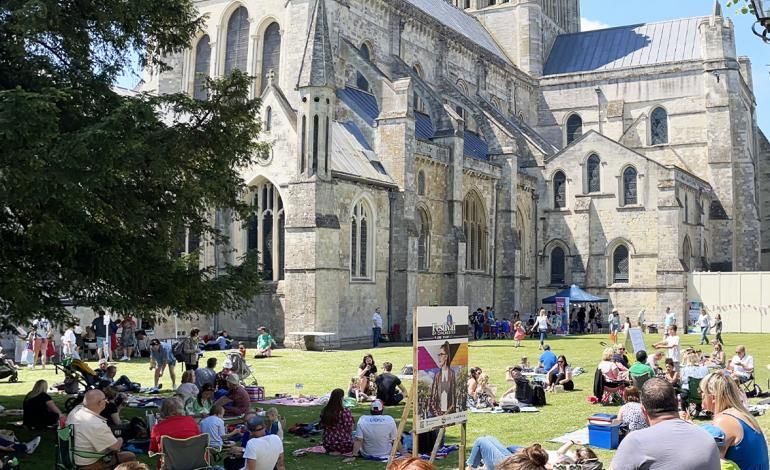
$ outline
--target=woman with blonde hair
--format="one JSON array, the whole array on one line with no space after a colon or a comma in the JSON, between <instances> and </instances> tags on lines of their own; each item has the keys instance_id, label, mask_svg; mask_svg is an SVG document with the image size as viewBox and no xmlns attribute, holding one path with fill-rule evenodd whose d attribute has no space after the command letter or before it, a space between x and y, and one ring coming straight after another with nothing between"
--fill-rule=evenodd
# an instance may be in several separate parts
<instances>
[{"instance_id":1,"label":"woman with blonde hair","mask_svg":"<svg viewBox=\"0 0 770 470\"><path fill-rule=\"evenodd\" d=\"M32 429L42 429L56 425L62 413L47 393L48 389L48 385L46 381L41 379L36 382L31 390L25 397L23 403L23 423L25 427Z\"/></svg>"},{"instance_id":2,"label":"woman with blonde hair","mask_svg":"<svg viewBox=\"0 0 770 470\"><path fill-rule=\"evenodd\" d=\"M723 350L722 343L715 340L713 343L714 349L710 358L710 363L715 366L723 368L725 367L726 360L725 353Z\"/></svg>"},{"instance_id":3,"label":"woman with blonde hair","mask_svg":"<svg viewBox=\"0 0 770 470\"><path fill-rule=\"evenodd\" d=\"M629 380L629 371L622 363L612 360L615 352L613 347L608 347L604 349L602 356L602 361L598 364L597 368L600 369L605 380L605 384L609 387L615 387Z\"/></svg>"},{"instance_id":4,"label":"woman with blonde hair","mask_svg":"<svg viewBox=\"0 0 770 470\"><path fill-rule=\"evenodd\" d=\"M476 407L481 408L497 406L496 394L494 388L490 385L488 374L481 372L477 379L476 398Z\"/></svg>"},{"instance_id":5,"label":"woman with blonde hair","mask_svg":"<svg viewBox=\"0 0 770 470\"><path fill-rule=\"evenodd\" d=\"M722 458L733 461L740 469L767 470L770 466L767 442L759 424L742 403L742 393L735 381L719 372L709 374L701 380L700 387L703 408L713 413L713 424L721 429L725 434L724 444L719 449Z\"/></svg>"}]
</instances>

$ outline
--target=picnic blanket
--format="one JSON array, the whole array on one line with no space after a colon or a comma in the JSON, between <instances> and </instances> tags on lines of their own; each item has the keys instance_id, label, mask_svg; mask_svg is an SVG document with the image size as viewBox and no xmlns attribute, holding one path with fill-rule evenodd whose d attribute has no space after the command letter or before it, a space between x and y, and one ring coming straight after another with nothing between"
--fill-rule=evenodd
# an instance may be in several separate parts
<instances>
[{"instance_id":1,"label":"picnic blanket","mask_svg":"<svg viewBox=\"0 0 770 470\"><path fill-rule=\"evenodd\" d=\"M148 397L130 396L126 403L128 407L133 408L153 408L160 407L160 406L164 398L156 397Z\"/></svg>"},{"instance_id":2,"label":"picnic blanket","mask_svg":"<svg viewBox=\"0 0 770 470\"><path fill-rule=\"evenodd\" d=\"M260 401L259 403L267 405L277 405L297 407L303 407L320 406L325 405L328 401L328 397L325 401L322 397L286 397L282 398L277 398Z\"/></svg>"},{"instance_id":3,"label":"picnic blanket","mask_svg":"<svg viewBox=\"0 0 770 470\"><path fill-rule=\"evenodd\" d=\"M504 413L506 412L503 408L499 407L495 407L493 408L489 407L485 408L479 408L469 407L468 410L472 413ZM520 412L539 412L540 410L534 406L520 405Z\"/></svg>"},{"instance_id":4,"label":"picnic blanket","mask_svg":"<svg viewBox=\"0 0 770 470\"><path fill-rule=\"evenodd\" d=\"M326 449L322 446L314 446L312 447L303 448L295 450L292 454L296 457L309 454L326 454ZM436 456L436 459L441 459L446 458L447 455L459 449L455 444L451 446L444 446L438 449ZM384 456L379 457L369 456L363 458L366 460L372 460L376 461L387 462L390 456ZM430 454L420 454L420 458L423 460L430 460ZM410 454L403 454L400 452L396 454L396 458L397 458L403 455L412 455ZM341 457L352 457L352 454L345 454Z\"/></svg>"},{"instance_id":5,"label":"picnic blanket","mask_svg":"<svg viewBox=\"0 0 770 470\"><path fill-rule=\"evenodd\" d=\"M589 436L588 429L589 428L585 427L572 432L567 433L561 436L554 438L548 440L548 442L561 443L563 444L572 441L584 445L589 445Z\"/></svg>"}]
</instances>

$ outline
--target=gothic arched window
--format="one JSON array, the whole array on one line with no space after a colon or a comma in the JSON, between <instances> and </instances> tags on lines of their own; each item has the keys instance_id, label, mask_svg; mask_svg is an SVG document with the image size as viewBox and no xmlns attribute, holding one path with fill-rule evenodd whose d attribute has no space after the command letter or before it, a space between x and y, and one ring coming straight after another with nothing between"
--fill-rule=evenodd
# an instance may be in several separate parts
<instances>
[{"instance_id":1,"label":"gothic arched window","mask_svg":"<svg viewBox=\"0 0 770 470\"><path fill-rule=\"evenodd\" d=\"M281 35L280 28L277 22L272 22L265 31L263 38L261 81L261 88L260 92L264 90L268 82L268 74L272 71L273 77L273 81L277 83L279 77L280 67L281 41Z\"/></svg>"},{"instance_id":2,"label":"gothic arched window","mask_svg":"<svg viewBox=\"0 0 770 470\"><path fill-rule=\"evenodd\" d=\"M250 188L253 194L254 214L247 223L247 250L259 249L259 259L265 280L276 281L284 279L285 247L285 220L282 199L276 187L269 180Z\"/></svg>"},{"instance_id":3,"label":"gothic arched window","mask_svg":"<svg viewBox=\"0 0 770 470\"><path fill-rule=\"evenodd\" d=\"M564 251L561 247L557 246L551 250L550 259L550 265L551 269L550 276L550 284L555 285L563 285L565 282L565 255Z\"/></svg>"},{"instance_id":4,"label":"gothic arched window","mask_svg":"<svg viewBox=\"0 0 770 470\"><path fill-rule=\"evenodd\" d=\"M369 84L366 78L360 72L356 72L356 87L361 90L369 92L370 90ZM372 60L371 59L371 52L368 45L365 43L361 45L360 50L361 55L368 61Z\"/></svg>"},{"instance_id":5,"label":"gothic arched window","mask_svg":"<svg viewBox=\"0 0 770 470\"><path fill-rule=\"evenodd\" d=\"M682 253L682 258L683 266L686 271L691 271L693 267L692 264L692 249L689 237L686 236L683 244Z\"/></svg>"},{"instance_id":6,"label":"gothic arched window","mask_svg":"<svg viewBox=\"0 0 770 470\"><path fill-rule=\"evenodd\" d=\"M268 106L265 111L264 130L267 132L271 131L272 127L272 107Z\"/></svg>"},{"instance_id":7,"label":"gothic arched window","mask_svg":"<svg viewBox=\"0 0 770 470\"><path fill-rule=\"evenodd\" d=\"M425 174L422 170L418 172L417 177L417 191L418 195L424 196L426 193L426 189Z\"/></svg>"},{"instance_id":8,"label":"gothic arched window","mask_svg":"<svg viewBox=\"0 0 770 470\"><path fill-rule=\"evenodd\" d=\"M582 136L582 118L577 114L573 114L567 119L566 130L566 144L568 145L578 138Z\"/></svg>"},{"instance_id":9,"label":"gothic arched window","mask_svg":"<svg viewBox=\"0 0 770 470\"><path fill-rule=\"evenodd\" d=\"M637 170L633 167L627 167L623 172L622 178L623 184L622 200L624 205L633 205L638 204L637 189Z\"/></svg>"},{"instance_id":10,"label":"gothic arched window","mask_svg":"<svg viewBox=\"0 0 770 470\"><path fill-rule=\"evenodd\" d=\"M423 271L429 270L430 264L429 254L430 248L430 223L427 214L423 208L418 208L417 213L418 216L416 221L418 225L418 270Z\"/></svg>"},{"instance_id":11,"label":"gothic arched window","mask_svg":"<svg viewBox=\"0 0 770 470\"><path fill-rule=\"evenodd\" d=\"M227 28L225 58L224 73L228 74L237 69L245 72L247 67L249 29L248 10L244 7L238 7L231 15L228 21Z\"/></svg>"},{"instance_id":12,"label":"gothic arched window","mask_svg":"<svg viewBox=\"0 0 770 470\"><path fill-rule=\"evenodd\" d=\"M372 279L372 264L374 250L372 233L373 227L373 219L371 215L371 210L365 200L361 199L354 207L351 216L351 277L354 279Z\"/></svg>"},{"instance_id":13,"label":"gothic arched window","mask_svg":"<svg viewBox=\"0 0 770 470\"><path fill-rule=\"evenodd\" d=\"M657 107L652 112L650 116L651 144L653 145L668 144L668 118L666 110L661 107Z\"/></svg>"},{"instance_id":14,"label":"gothic arched window","mask_svg":"<svg viewBox=\"0 0 770 470\"><path fill-rule=\"evenodd\" d=\"M414 102L414 110L418 112L425 113L425 103L420 97L415 86L414 88L414 96L413 94ZM418 77L422 78L423 74L422 70L419 64L415 64L413 67L413 70Z\"/></svg>"},{"instance_id":15,"label":"gothic arched window","mask_svg":"<svg viewBox=\"0 0 770 470\"><path fill-rule=\"evenodd\" d=\"M487 267L487 244L488 236L486 219L486 215L483 204L479 196L475 192L471 192L466 197L463 204L463 225L466 242L466 270L475 271L486 271Z\"/></svg>"},{"instance_id":16,"label":"gothic arched window","mask_svg":"<svg viewBox=\"0 0 770 470\"><path fill-rule=\"evenodd\" d=\"M600 192L600 169L601 163L600 159L597 154L592 154L587 161L587 188L589 193Z\"/></svg>"},{"instance_id":17,"label":"gothic arched window","mask_svg":"<svg viewBox=\"0 0 770 470\"><path fill-rule=\"evenodd\" d=\"M206 81L210 73L210 59L211 55L210 40L208 35L204 35L198 42L196 47L194 72L193 97L199 100L208 100L208 91Z\"/></svg>"},{"instance_id":18,"label":"gothic arched window","mask_svg":"<svg viewBox=\"0 0 770 470\"><path fill-rule=\"evenodd\" d=\"M629 283L629 253L628 248L624 245L618 245L613 252L612 260L613 276L613 283Z\"/></svg>"},{"instance_id":19,"label":"gothic arched window","mask_svg":"<svg viewBox=\"0 0 770 470\"><path fill-rule=\"evenodd\" d=\"M562 208L566 207L566 177L563 171L559 171L554 175L553 180L554 208Z\"/></svg>"}]
</instances>

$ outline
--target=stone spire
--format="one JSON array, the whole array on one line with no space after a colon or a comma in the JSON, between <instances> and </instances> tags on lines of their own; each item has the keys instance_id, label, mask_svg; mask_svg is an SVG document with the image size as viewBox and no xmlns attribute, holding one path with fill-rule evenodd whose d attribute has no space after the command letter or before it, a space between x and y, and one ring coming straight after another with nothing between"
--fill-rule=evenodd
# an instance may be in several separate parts
<instances>
[{"instance_id":1,"label":"stone spire","mask_svg":"<svg viewBox=\"0 0 770 470\"><path fill-rule=\"evenodd\" d=\"M311 23L308 33L298 79L297 88L310 87L327 87L334 88L335 80L331 45L328 28L326 14L325 0L316 0Z\"/></svg>"},{"instance_id":2,"label":"stone spire","mask_svg":"<svg viewBox=\"0 0 770 470\"><path fill-rule=\"evenodd\" d=\"M723 16L722 15L722 9L719 0L715 0L713 10L712 16L719 17Z\"/></svg>"}]
</instances>

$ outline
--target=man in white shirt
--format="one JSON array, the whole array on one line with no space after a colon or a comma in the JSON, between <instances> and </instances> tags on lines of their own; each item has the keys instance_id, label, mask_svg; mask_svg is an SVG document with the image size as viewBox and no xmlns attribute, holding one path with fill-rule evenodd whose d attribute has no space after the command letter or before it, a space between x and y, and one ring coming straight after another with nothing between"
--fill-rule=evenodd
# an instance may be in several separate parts
<instances>
[{"instance_id":1,"label":"man in white shirt","mask_svg":"<svg viewBox=\"0 0 770 470\"><path fill-rule=\"evenodd\" d=\"M80 468L86 468L90 470L98 470L112 468L119 463L137 460L132 452L120 452L123 442L122 438L116 438L113 434L104 418L99 415L106 406L107 399L102 391L96 389L88 391L85 395L83 404L73 409L67 417L66 424L73 426L75 447L75 464ZM105 456L101 458L97 455L102 454Z\"/></svg>"},{"instance_id":2,"label":"man in white shirt","mask_svg":"<svg viewBox=\"0 0 770 470\"><path fill-rule=\"evenodd\" d=\"M274 468L278 470L285 470L284 462L283 447L281 439L276 435L265 435L266 427L263 418L259 416L254 416L248 420L246 424L252 438L248 442L245 448L244 453L245 466L240 470L273 470Z\"/></svg>"},{"instance_id":3,"label":"man in white shirt","mask_svg":"<svg viewBox=\"0 0 770 470\"><path fill-rule=\"evenodd\" d=\"M372 332L373 346L374 348L378 347L380 339L382 329L383 321L381 316L379 307L375 309L375 310L372 316Z\"/></svg>"},{"instance_id":4,"label":"man in white shirt","mask_svg":"<svg viewBox=\"0 0 770 470\"><path fill-rule=\"evenodd\" d=\"M669 327L676 324L676 318L675 314L671 311L670 307L666 307L666 311L664 315L664 337L668 334Z\"/></svg>"},{"instance_id":5,"label":"man in white shirt","mask_svg":"<svg viewBox=\"0 0 770 470\"><path fill-rule=\"evenodd\" d=\"M371 403L371 415L367 416L361 416L358 421L355 436L353 452L354 456L360 454L365 457L372 457L381 458L389 455L394 441L397 435L397 427L393 418L388 415L383 415L384 405L381 400L377 399Z\"/></svg>"},{"instance_id":6,"label":"man in white shirt","mask_svg":"<svg viewBox=\"0 0 770 470\"><path fill-rule=\"evenodd\" d=\"M710 318L708 314L705 310L702 309L696 322L699 327L701 331L701 335L700 344L709 344L709 340L707 334L710 328Z\"/></svg>"},{"instance_id":7,"label":"man in white shirt","mask_svg":"<svg viewBox=\"0 0 770 470\"><path fill-rule=\"evenodd\" d=\"M668 329L668 335L663 341L659 342L653 346L657 349L667 349L667 357L671 359L674 363L675 369L679 371L680 355L680 338L677 334L677 324L672 324Z\"/></svg>"},{"instance_id":8,"label":"man in white shirt","mask_svg":"<svg viewBox=\"0 0 770 470\"><path fill-rule=\"evenodd\" d=\"M754 362L752 356L746 354L745 346L739 344L736 348L736 355L731 360L728 366L728 368L734 375L738 377L741 383L748 381L751 377L754 371Z\"/></svg>"},{"instance_id":9,"label":"man in white shirt","mask_svg":"<svg viewBox=\"0 0 770 470\"><path fill-rule=\"evenodd\" d=\"M71 325L70 323L62 336L62 352L65 357L71 357L74 359L80 359L80 358L77 352L77 348L76 344L77 342L72 323Z\"/></svg>"}]
</instances>

